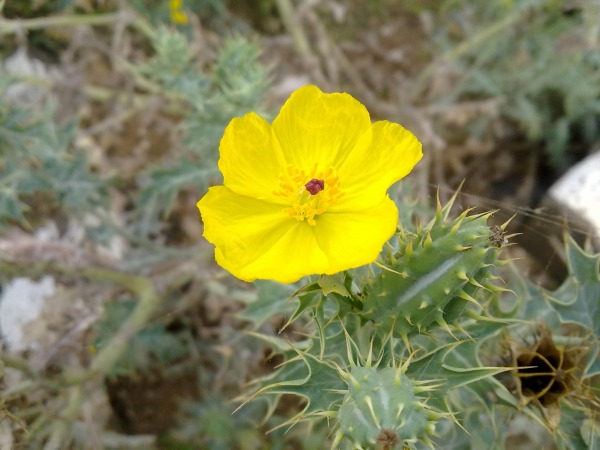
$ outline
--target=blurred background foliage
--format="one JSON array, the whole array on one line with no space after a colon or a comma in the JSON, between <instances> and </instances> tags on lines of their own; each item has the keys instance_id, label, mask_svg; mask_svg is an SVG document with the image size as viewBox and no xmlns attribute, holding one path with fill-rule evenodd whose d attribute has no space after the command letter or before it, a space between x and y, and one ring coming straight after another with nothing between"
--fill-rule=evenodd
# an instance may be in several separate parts
<instances>
[{"instance_id":1,"label":"blurred background foliage","mask_svg":"<svg viewBox=\"0 0 600 450\"><path fill-rule=\"evenodd\" d=\"M176 8L188 18L185 24L173 22L174 1L65 0L50 2L32 1L4 2L0 24L0 250L0 281L7 291L14 278L52 276L54 285L51 305L28 326L48 332L27 334L19 352L5 335L2 404L7 419L0 423L0 448L65 449L71 448L244 449L322 448L329 438L327 429L272 429L302 407L296 399L280 402L267 423L260 422L269 405L256 402L231 415L248 381L271 371L279 362L263 342L243 335L251 319L263 333L276 333L293 310L275 310L269 300L291 295L294 289L265 283L256 289L231 279L212 263L212 249L201 239L202 229L195 203L220 176L216 166L220 136L230 119L254 110L270 120L290 91L310 81L325 90L348 91L366 104L374 119L400 121L419 136L427 157L395 194L405 216L428 215L431 186L439 186L443 197L465 178L466 204L500 201L530 215L550 183L597 147L600 134L600 5L598 1L517 0L469 1L328 0L320 2L280 0L185 0ZM252 302L252 319L237 313ZM536 259L514 251L533 267Z\"/></svg>"}]
</instances>

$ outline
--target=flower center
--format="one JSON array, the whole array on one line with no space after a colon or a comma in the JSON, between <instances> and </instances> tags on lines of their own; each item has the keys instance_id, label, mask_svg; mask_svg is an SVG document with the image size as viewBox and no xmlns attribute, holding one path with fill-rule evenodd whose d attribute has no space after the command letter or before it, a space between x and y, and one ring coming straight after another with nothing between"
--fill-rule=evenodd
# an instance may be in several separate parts
<instances>
[{"instance_id":1,"label":"flower center","mask_svg":"<svg viewBox=\"0 0 600 450\"><path fill-rule=\"evenodd\" d=\"M312 195L316 195L317 194L324 189L324 180L320 180L315 178L306 183L305 186L306 190Z\"/></svg>"},{"instance_id":2,"label":"flower center","mask_svg":"<svg viewBox=\"0 0 600 450\"><path fill-rule=\"evenodd\" d=\"M299 221L306 220L309 225L316 225L316 217L338 202L342 194L339 188L339 180L332 167L325 170L317 170L317 163L308 172L289 165L279 177L279 189L273 193L278 196L283 197L291 206L284 209L286 215Z\"/></svg>"}]
</instances>

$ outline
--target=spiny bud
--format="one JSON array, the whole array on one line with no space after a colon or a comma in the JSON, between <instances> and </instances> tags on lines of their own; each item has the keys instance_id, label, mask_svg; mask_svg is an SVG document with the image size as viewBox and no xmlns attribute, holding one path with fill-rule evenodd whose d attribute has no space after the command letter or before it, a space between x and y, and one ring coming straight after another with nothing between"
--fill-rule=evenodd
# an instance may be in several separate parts
<instances>
[{"instance_id":1,"label":"spiny bud","mask_svg":"<svg viewBox=\"0 0 600 450\"><path fill-rule=\"evenodd\" d=\"M414 386L410 379L401 373L401 368L390 368L379 369L372 367L355 367L350 370L353 382L348 382L348 391L338 412L338 419L341 426L336 440L348 439L358 448L373 448L398 449L415 441L429 442L429 438L435 429L435 423L432 419L433 414L415 394Z\"/></svg>"}]
</instances>

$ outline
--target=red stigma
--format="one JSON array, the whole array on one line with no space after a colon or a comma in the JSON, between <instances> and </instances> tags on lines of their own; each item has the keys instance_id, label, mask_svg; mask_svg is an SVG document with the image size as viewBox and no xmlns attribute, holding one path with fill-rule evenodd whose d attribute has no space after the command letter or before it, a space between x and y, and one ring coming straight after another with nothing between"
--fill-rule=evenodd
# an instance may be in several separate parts
<instances>
[{"instance_id":1,"label":"red stigma","mask_svg":"<svg viewBox=\"0 0 600 450\"><path fill-rule=\"evenodd\" d=\"M308 182L305 185L306 190L312 195L316 195L320 191L324 190L325 185L324 184L324 180L313 179Z\"/></svg>"}]
</instances>

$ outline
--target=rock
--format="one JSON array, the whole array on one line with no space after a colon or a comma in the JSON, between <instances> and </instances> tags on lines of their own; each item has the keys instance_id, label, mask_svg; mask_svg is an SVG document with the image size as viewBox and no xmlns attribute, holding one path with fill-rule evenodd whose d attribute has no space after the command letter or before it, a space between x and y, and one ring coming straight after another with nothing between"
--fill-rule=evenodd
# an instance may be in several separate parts
<instances>
[{"instance_id":1,"label":"rock","mask_svg":"<svg viewBox=\"0 0 600 450\"><path fill-rule=\"evenodd\" d=\"M55 294L55 285L54 278L49 276L44 276L39 282L33 281L27 278L15 278L5 286L0 299L0 332L7 345L9 350L16 352L25 350L29 348L30 342L27 338L24 327L30 322L39 317L43 309L46 298Z\"/></svg>"},{"instance_id":2,"label":"rock","mask_svg":"<svg viewBox=\"0 0 600 450\"><path fill-rule=\"evenodd\" d=\"M549 199L573 222L585 233L589 233L592 243L596 250L600 252L600 151L596 151L573 167L552 186L548 193Z\"/></svg>"}]
</instances>

